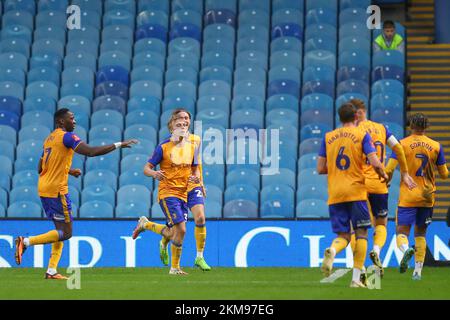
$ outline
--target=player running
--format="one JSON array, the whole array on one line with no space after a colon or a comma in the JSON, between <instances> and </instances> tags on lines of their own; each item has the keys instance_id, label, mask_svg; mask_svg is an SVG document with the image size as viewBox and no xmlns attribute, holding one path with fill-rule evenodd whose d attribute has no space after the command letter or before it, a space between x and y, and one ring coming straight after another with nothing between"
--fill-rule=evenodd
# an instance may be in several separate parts
<instances>
[{"instance_id":1,"label":"player running","mask_svg":"<svg viewBox=\"0 0 450 320\"><path fill-rule=\"evenodd\" d=\"M160 181L158 188L158 200L167 220L167 226L149 221L145 216L141 216L132 236L135 240L139 234L147 229L163 236L163 240L160 243L161 258L164 262L168 258L166 246L171 240L171 250L172 254L171 263L169 274L178 275L187 275L180 267L180 263L183 243L186 230L186 223L188 214L187 197L188 180L192 183L200 183L200 175L198 163L198 157L199 151L194 143L189 139L189 123L184 118L177 116L181 112L185 112L185 109L178 109L173 112L168 124L169 129L171 132L171 137L158 145L153 154L144 168L144 174ZM154 170L159 163L161 170Z\"/></svg>"},{"instance_id":2,"label":"player running","mask_svg":"<svg viewBox=\"0 0 450 320\"><path fill-rule=\"evenodd\" d=\"M54 113L55 130L46 138L43 147L43 152L38 165L39 178L38 183L38 192L47 218L52 219L56 229L40 235L28 237L19 236L15 240L15 260L19 266L22 261L22 255L29 246L52 243L52 249L48 268L45 275L45 279L68 279L57 272L57 267L62 253L63 241L72 238L72 211L70 197L68 191L68 174L77 177L81 175L81 169L70 169L74 152L90 157L107 154L118 148L129 148L138 140L130 140L123 142L117 142L110 145L93 147L80 140L73 132L76 125L74 115L68 108L62 108Z\"/></svg>"},{"instance_id":3,"label":"player running","mask_svg":"<svg viewBox=\"0 0 450 320\"><path fill-rule=\"evenodd\" d=\"M365 184L368 194L369 208L374 219L375 228L373 236L374 243L373 250L368 254L374 265L378 267L380 271L380 275L383 276L383 267L380 258L380 252L385 244L387 236L388 196L388 191L387 184L382 182L372 166L366 161L363 165L363 170L365 178ZM357 113L357 123L359 128L361 128L370 135L376 149L378 158L381 163L385 164L385 152L387 144L393 150L400 165L402 180L409 189L416 187L415 182L408 173L408 167L403 148L394 135L382 124L367 120L366 107L363 101L358 99L353 99L349 102L356 107ZM354 235L352 235L352 243L354 240Z\"/></svg>"},{"instance_id":4,"label":"player running","mask_svg":"<svg viewBox=\"0 0 450 320\"><path fill-rule=\"evenodd\" d=\"M327 133L323 139L318 159L317 168L319 174L328 174L328 201L330 217L333 231L337 236L333 241L331 246L325 250L324 258L321 268L324 275L328 277L331 273L333 262L336 255L348 246L350 240L352 223L356 234L356 242L354 254L354 262L353 275L350 287L366 287L360 280L361 273L367 252L367 229L371 227L370 215L367 206L367 194L364 182L363 168L366 155L369 162L373 167L378 176L384 179L388 178L377 156L375 148L369 134L356 127L356 109L350 102L341 106L338 111L342 127Z\"/></svg>"},{"instance_id":5,"label":"player running","mask_svg":"<svg viewBox=\"0 0 450 320\"><path fill-rule=\"evenodd\" d=\"M409 166L408 172L413 178L418 187L413 190L408 189L403 183L400 187L399 200L396 221L397 246L404 254L400 264L400 273L406 272L410 260L415 253L415 267L412 280L420 280L426 252L426 231L428 226L432 220L433 208L435 200L435 193L436 189L434 168L436 167L442 180L448 178L448 171L442 146L437 142L431 139L425 135L425 131L428 127L428 119L423 113L415 113L410 118L410 127L413 133L400 141L405 151L405 155ZM387 174L391 177L397 165L398 161L394 153L390 159L386 168ZM409 247L408 240L412 224L415 224L414 234L415 238L415 250Z\"/></svg>"}]
</instances>

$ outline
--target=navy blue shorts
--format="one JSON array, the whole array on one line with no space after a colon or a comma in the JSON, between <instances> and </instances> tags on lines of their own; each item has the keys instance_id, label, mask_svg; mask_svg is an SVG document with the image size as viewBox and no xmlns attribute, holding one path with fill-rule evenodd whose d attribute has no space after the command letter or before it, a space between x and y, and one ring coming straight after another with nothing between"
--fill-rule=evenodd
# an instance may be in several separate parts
<instances>
[{"instance_id":1,"label":"navy blue shorts","mask_svg":"<svg viewBox=\"0 0 450 320\"><path fill-rule=\"evenodd\" d=\"M44 197L40 197L43 208L46 215L48 219L51 219L57 221L63 221L66 223L73 222L72 211L71 201L68 193L65 195L60 195L59 197L53 198Z\"/></svg>"},{"instance_id":2,"label":"navy blue shorts","mask_svg":"<svg viewBox=\"0 0 450 320\"><path fill-rule=\"evenodd\" d=\"M368 194L368 201L369 201L372 213L375 218L383 218L387 217L388 213L388 194Z\"/></svg>"},{"instance_id":3,"label":"navy blue shorts","mask_svg":"<svg viewBox=\"0 0 450 320\"><path fill-rule=\"evenodd\" d=\"M332 227L333 233L351 233L351 223L354 229L361 228L367 229L371 227L371 223L370 214L367 205L367 201L355 201L349 202L340 203L329 205L329 211Z\"/></svg>"},{"instance_id":4,"label":"navy blue shorts","mask_svg":"<svg viewBox=\"0 0 450 320\"><path fill-rule=\"evenodd\" d=\"M433 211L433 207L398 207L397 214L397 225L406 226L410 226L414 224L420 227L427 226L431 223L432 219Z\"/></svg>"},{"instance_id":5,"label":"navy blue shorts","mask_svg":"<svg viewBox=\"0 0 450 320\"><path fill-rule=\"evenodd\" d=\"M204 197L203 188L201 187L197 187L193 189L188 193L188 197L187 204L189 209L190 209L194 206L199 204L204 205Z\"/></svg>"},{"instance_id":6,"label":"navy blue shorts","mask_svg":"<svg viewBox=\"0 0 450 320\"><path fill-rule=\"evenodd\" d=\"M174 197L166 197L168 198L161 199L159 203L160 203L161 208L166 217L167 221L167 227L171 227L182 222L186 222L188 217L188 210L186 202L181 199Z\"/></svg>"}]
</instances>

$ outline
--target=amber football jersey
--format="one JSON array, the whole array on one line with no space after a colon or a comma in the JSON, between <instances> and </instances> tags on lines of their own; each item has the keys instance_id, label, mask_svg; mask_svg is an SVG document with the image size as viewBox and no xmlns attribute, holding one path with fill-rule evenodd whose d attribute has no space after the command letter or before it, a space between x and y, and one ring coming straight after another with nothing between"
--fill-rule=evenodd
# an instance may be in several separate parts
<instances>
[{"instance_id":1,"label":"amber football jersey","mask_svg":"<svg viewBox=\"0 0 450 320\"><path fill-rule=\"evenodd\" d=\"M189 192L195 188L198 187L202 187L203 189L203 177L202 173L201 152L201 139L198 135L190 134L189 137L189 141L194 144L194 147L196 151L195 158L197 162L196 164L199 166L200 174L200 181L201 182L197 183L188 182L188 186L187 191Z\"/></svg>"},{"instance_id":2,"label":"amber football jersey","mask_svg":"<svg viewBox=\"0 0 450 320\"><path fill-rule=\"evenodd\" d=\"M39 196L52 198L67 194L68 192L68 176L72 161L74 151L81 141L73 132L66 132L59 128L51 133L46 139L43 146L42 161L42 170L39 177L38 184L38 190Z\"/></svg>"},{"instance_id":3,"label":"amber football jersey","mask_svg":"<svg viewBox=\"0 0 450 320\"><path fill-rule=\"evenodd\" d=\"M327 133L324 138L318 155L327 159L328 181L328 205L339 203L355 201L363 201L367 200L367 193L365 185L365 178L363 172L363 167L365 159L365 155L376 152L369 134L356 127L342 127Z\"/></svg>"},{"instance_id":4,"label":"amber football jersey","mask_svg":"<svg viewBox=\"0 0 450 320\"><path fill-rule=\"evenodd\" d=\"M401 183L400 189L399 202L399 207L430 207L434 206L436 186L435 185L435 176L434 171L436 166L445 165L446 163L442 146L437 142L424 135L412 135L400 141L404 149L405 155L408 165L408 172L418 186L410 191L405 184ZM394 152L391 157L396 159Z\"/></svg>"}]
</instances>

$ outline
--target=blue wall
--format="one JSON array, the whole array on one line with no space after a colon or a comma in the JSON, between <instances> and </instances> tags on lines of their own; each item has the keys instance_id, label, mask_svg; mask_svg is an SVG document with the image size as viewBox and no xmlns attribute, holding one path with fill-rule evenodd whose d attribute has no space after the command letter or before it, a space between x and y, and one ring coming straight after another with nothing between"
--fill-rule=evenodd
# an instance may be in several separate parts
<instances>
[{"instance_id":1,"label":"blue wall","mask_svg":"<svg viewBox=\"0 0 450 320\"><path fill-rule=\"evenodd\" d=\"M205 256L211 265L228 267L239 266L250 266L316 267L320 264L324 249L330 244L333 238L329 221L208 221L207 226L207 244ZM74 221L74 237L66 242L60 265L61 267L83 265L102 267L139 267L162 266L159 260L158 246L159 236L149 232L141 233L141 238L136 241L131 240L131 233L136 223L132 221ZM0 224L0 266L16 266L14 262L14 238L19 235L32 235L45 232L53 228L52 223L48 221L2 220ZM431 223L427 237L428 244L433 254L441 260L450 260L450 250L447 245L450 237L449 229L443 221ZM42 267L47 266L51 245L29 248L25 253L23 267ZM390 222L388 229L388 241L381 254L383 261L390 266L397 266L401 256L400 252L395 252L394 222ZM192 266L195 256L195 244L193 234L193 222L189 222L182 259L182 266ZM338 255L336 266L352 266L351 254L349 250ZM410 237L411 245L415 240Z\"/></svg>"},{"instance_id":2,"label":"blue wall","mask_svg":"<svg viewBox=\"0 0 450 320\"><path fill-rule=\"evenodd\" d=\"M446 0L435 0L435 43L440 44L438 43L443 43L450 44L450 20L447 18L450 13L450 1Z\"/></svg>"}]
</instances>

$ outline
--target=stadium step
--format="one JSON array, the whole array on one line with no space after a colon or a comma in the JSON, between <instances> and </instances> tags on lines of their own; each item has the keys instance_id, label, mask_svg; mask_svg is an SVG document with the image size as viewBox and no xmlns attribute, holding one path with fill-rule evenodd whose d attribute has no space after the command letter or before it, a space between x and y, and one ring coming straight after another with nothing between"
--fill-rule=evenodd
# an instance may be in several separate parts
<instances>
[{"instance_id":1,"label":"stadium step","mask_svg":"<svg viewBox=\"0 0 450 320\"><path fill-rule=\"evenodd\" d=\"M441 144L446 155L446 159L450 159L450 134L449 130L450 116L450 44L432 44L434 37L434 0L410 0L408 11L409 20L404 24L407 28L407 71L408 77L407 86L409 114L420 112L426 114L429 119L430 127L427 131L427 135ZM450 181L446 181L437 177L436 181L437 189L436 194L435 217L444 218L450 204Z\"/></svg>"}]
</instances>

